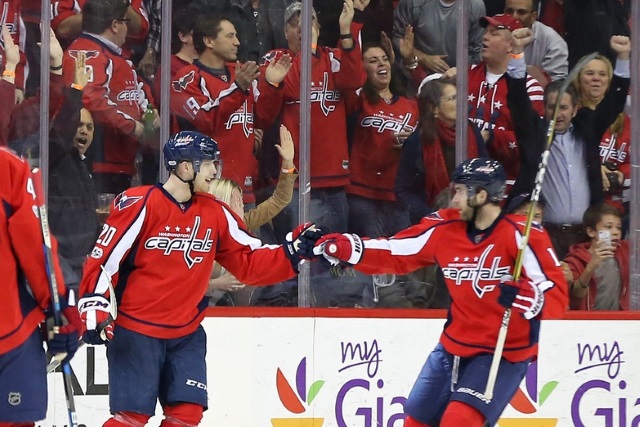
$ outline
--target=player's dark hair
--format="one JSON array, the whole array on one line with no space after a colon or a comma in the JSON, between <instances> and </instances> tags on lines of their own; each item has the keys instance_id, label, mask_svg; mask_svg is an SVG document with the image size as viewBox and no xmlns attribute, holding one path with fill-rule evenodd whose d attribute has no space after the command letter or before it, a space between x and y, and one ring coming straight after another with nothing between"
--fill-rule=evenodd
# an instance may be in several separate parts
<instances>
[{"instance_id":1,"label":"player's dark hair","mask_svg":"<svg viewBox=\"0 0 640 427\"><path fill-rule=\"evenodd\" d=\"M198 54L202 54L206 49L204 41L204 37L215 38L222 29L221 24L224 21L232 22L229 18L221 15L203 15L198 18L193 29L193 42L195 50Z\"/></svg>"},{"instance_id":2,"label":"player's dark hair","mask_svg":"<svg viewBox=\"0 0 640 427\"><path fill-rule=\"evenodd\" d=\"M393 71L393 64L391 64L390 73L390 80L389 89L393 95L402 96L406 96L406 92L396 76L398 74ZM374 87L372 83L367 79L362 89L370 103L374 105L381 101L378 89ZM388 58L391 58L390 52L379 42L368 42L363 45L362 50L362 54L363 60L365 54L369 49L376 48L382 49L386 54Z\"/></svg>"},{"instance_id":3,"label":"player's dark hair","mask_svg":"<svg viewBox=\"0 0 640 427\"><path fill-rule=\"evenodd\" d=\"M185 8L182 8L173 13L172 19L171 38L171 53L175 54L179 52L183 45L183 43L180 39L180 34L185 36L193 32L199 15L193 11Z\"/></svg>"},{"instance_id":4,"label":"player's dark hair","mask_svg":"<svg viewBox=\"0 0 640 427\"><path fill-rule=\"evenodd\" d=\"M544 94L544 103L546 107L549 95L553 93L558 93L564 83L563 79L560 80L552 81L545 87ZM578 95L575 89L571 84L567 88L565 93L571 95L572 103L574 107L578 105L579 101ZM561 102L561 100L556 100L556 102Z\"/></svg>"},{"instance_id":5,"label":"player's dark hair","mask_svg":"<svg viewBox=\"0 0 640 427\"><path fill-rule=\"evenodd\" d=\"M112 24L114 20L124 19L128 8L128 1L124 0L88 0L82 10L82 31L96 34L101 34L107 30Z\"/></svg>"},{"instance_id":6,"label":"player's dark hair","mask_svg":"<svg viewBox=\"0 0 640 427\"><path fill-rule=\"evenodd\" d=\"M601 203L594 205L590 206L585 212L583 216L583 226L586 230L586 228L596 229L596 224L601 221L604 215L612 215L621 218L621 214L619 210L613 206L605 203Z\"/></svg>"},{"instance_id":7,"label":"player's dark hair","mask_svg":"<svg viewBox=\"0 0 640 427\"><path fill-rule=\"evenodd\" d=\"M422 143L428 145L433 144L437 137L438 133L437 117L435 111L439 106L446 85L455 85L455 79L445 78L431 80L424 84L418 96L419 124Z\"/></svg>"}]
</instances>

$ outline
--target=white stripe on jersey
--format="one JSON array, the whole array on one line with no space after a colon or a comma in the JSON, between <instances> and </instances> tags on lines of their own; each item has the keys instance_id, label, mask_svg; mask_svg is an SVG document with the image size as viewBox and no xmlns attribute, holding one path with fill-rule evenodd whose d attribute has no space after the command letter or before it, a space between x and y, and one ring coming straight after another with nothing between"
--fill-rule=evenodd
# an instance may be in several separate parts
<instances>
[{"instance_id":1,"label":"white stripe on jersey","mask_svg":"<svg viewBox=\"0 0 640 427\"><path fill-rule=\"evenodd\" d=\"M331 71L332 73L336 73L340 71L341 67L340 59L339 61L335 56L334 52L330 51L329 51L328 55L329 55L331 66Z\"/></svg>"},{"instance_id":2,"label":"white stripe on jersey","mask_svg":"<svg viewBox=\"0 0 640 427\"><path fill-rule=\"evenodd\" d=\"M109 288L109 283L114 274L118 271L122 260L127 252L133 245L141 230L145 220L147 212L146 205L127 231L118 242L104 264L104 269L98 277L98 281L97 286L94 292L104 295L106 294Z\"/></svg>"},{"instance_id":3,"label":"white stripe on jersey","mask_svg":"<svg viewBox=\"0 0 640 427\"><path fill-rule=\"evenodd\" d=\"M537 258L528 244L524 251L522 266L531 282L538 287L541 291L545 292L553 287L554 285L553 281L548 280ZM517 247L521 247L523 236L516 228L515 232L515 236Z\"/></svg>"},{"instance_id":4,"label":"white stripe on jersey","mask_svg":"<svg viewBox=\"0 0 640 427\"><path fill-rule=\"evenodd\" d=\"M220 91L220 92L215 100L211 98L211 94L207 87L205 78L201 76L200 83L200 88L203 94L208 98L208 102L204 103L201 108L208 111L219 106L222 98L230 95L234 91L239 87L237 85L234 81L227 89Z\"/></svg>"},{"instance_id":5,"label":"white stripe on jersey","mask_svg":"<svg viewBox=\"0 0 640 427\"><path fill-rule=\"evenodd\" d=\"M431 237L436 227L432 227L424 233L414 237L403 238L399 239L381 239L364 240L364 247L366 248L390 251L391 255L408 256L418 254L423 248Z\"/></svg>"},{"instance_id":6,"label":"white stripe on jersey","mask_svg":"<svg viewBox=\"0 0 640 427\"><path fill-rule=\"evenodd\" d=\"M232 238L239 243L245 246L249 246L253 250L261 248L276 249L280 247L279 245L263 245L261 240L252 236L248 233L240 228L238 223L234 216L230 213L228 209L223 206L223 211L226 217L227 221L229 225L229 231Z\"/></svg>"}]
</instances>

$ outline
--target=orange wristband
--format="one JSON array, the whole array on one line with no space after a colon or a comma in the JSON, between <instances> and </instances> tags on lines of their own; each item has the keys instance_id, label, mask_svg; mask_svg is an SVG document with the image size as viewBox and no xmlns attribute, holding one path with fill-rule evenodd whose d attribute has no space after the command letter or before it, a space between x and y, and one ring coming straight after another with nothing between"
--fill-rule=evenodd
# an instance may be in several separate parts
<instances>
[{"instance_id":1,"label":"orange wristband","mask_svg":"<svg viewBox=\"0 0 640 427\"><path fill-rule=\"evenodd\" d=\"M289 169L282 168L281 171L282 173L287 174L291 174L295 172L296 170L295 166Z\"/></svg>"},{"instance_id":2,"label":"orange wristband","mask_svg":"<svg viewBox=\"0 0 640 427\"><path fill-rule=\"evenodd\" d=\"M16 76L16 75L15 71L6 70L2 72L2 77L11 77L15 78Z\"/></svg>"},{"instance_id":3,"label":"orange wristband","mask_svg":"<svg viewBox=\"0 0 640 427\"><path fill-rule=\"evenodd\" d=\"M84 87L78 84L73 83L72 85L71 83L71 87L79 91L82 91Z\"/></svg>"}]
</instances>

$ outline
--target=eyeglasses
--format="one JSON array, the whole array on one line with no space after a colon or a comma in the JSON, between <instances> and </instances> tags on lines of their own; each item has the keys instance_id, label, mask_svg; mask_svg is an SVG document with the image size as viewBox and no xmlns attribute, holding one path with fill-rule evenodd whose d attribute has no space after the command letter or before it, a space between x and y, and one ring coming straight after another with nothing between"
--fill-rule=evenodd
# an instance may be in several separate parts
<instances>
[{"instance_id":1,"label":"eyeglasses","mask_svg":"<svg viewBox=\"0 0 640 427\"><path fill-rule=\"evenodd\" d=\"M514 12L518 15L522 16L533 12L532 10L522 9L505 8L504 11L505 14L512 15L514 14Z\"/></svg>"},{"instance_id":2,"label":"eyeglasses","mask_svg":"<svg viewBox=\"0 0 640 427\"><path fill-rule=\"evenodd\" d=\"M121 18L115 19L115 21L122 22L126 23L132 21L130 20L132 19L124 17L126 18Z\"/></svg>"}]
</instances>

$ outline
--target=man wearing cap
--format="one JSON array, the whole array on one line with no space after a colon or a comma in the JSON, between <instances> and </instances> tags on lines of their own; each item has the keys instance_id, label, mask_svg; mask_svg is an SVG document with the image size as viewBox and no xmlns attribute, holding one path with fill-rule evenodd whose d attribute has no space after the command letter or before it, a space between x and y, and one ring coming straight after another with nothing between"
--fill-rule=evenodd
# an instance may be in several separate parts
<instances>
[{"instance_id":1,"label":"man wearing cap","mask_svg":"<svg viewBox=\"0 0 640 427\"><path fill-rule=\"evenodd\" d=\"M404 36L408 26L412 26L415 37L415 47L414 54L417 62L428 73L442 73L450 67L455 66L457 41L457 7L456 0L400 0L394 12L393 38L394 48L399 51L400 42ZM469 26L468 41L468 54L470 63L478 63L481 59L480 54L483 30L479 23L478 19L486 14L485 6L482 0L468 0L468 22Z\"/></svg>"},{"instance_id":2,"label":"man wearing cap","mask_svg":"<svg viewBox=\"0 0 640 427\"><path fill-rule=\"evenodd\" d=\"M320 27L313 11L311 48L312 52L311 89L311 126L310 145L311 155L310 170L312 191L311 196L310 218L327 230L338 232L346 232L348 215L345 186L349 184L349 158L347 140L345 107L342 94L346 91L354 91L364 84L366 76L363 68L358 38L362 25L362 13L370 0L345 0L342 12L339 18L340 38L338 48L330 48L317 45ZM300 19L302 4L296 1L285 10L285 33L289 48L269 52L263 59L263 68L287 53L293 57L292 68L284 80L283 99L274 98L272 93L261 94L260 107L264 113L271 113L273 121L282 112L282 123L290 130L296 146L296 156L299 152L300 130L299 122L300 118L301 28ZM290 224L298 222L298 196L294 193L293 202L274 219L274 226L277 238L290 228ZM295 157L294 162L299 167L299 159Z\"/></svg>"},{"instance_id":3,"label":"man wearing cap","mask_svg":"<svg viewBox=\"0 0 640 427\"><path fill-rule=\"evenodd\" d=\"M539 0L506 0L504 13L518 19L523 26L531 29L533 33L533 41L525 47L524 53L529 73L533 74L539 81L543 82L542 78L553 81L566 77L568 70L568 49L567 44L561 36L552 28L542 23L537 21ZM534 74L534 67L545 74Z\"/></svg>"},{"instance_id":4,"label":"man wearing cap","mask_svg":"<svg viewBox=\"0 0 640 427\"><path fill-rule=\"evenodd\" d=\"M505 166L508 186L512 185L519 172L521 158L517 141L507 100L508 88L506 71L513 49L511 42L513 30L522 28L522 23L510 15L501 14L491 17L485 16L480 19L480 25L486 28L481 50L482 62L478 64L470 66L468 73L468 88L469 118L478 126L485 141L489 155L494 159L499 161ZM527 92L535 111L541 116L543 115L543 90L536 79L527 74Z\"/></svg>"}]
</instances>

